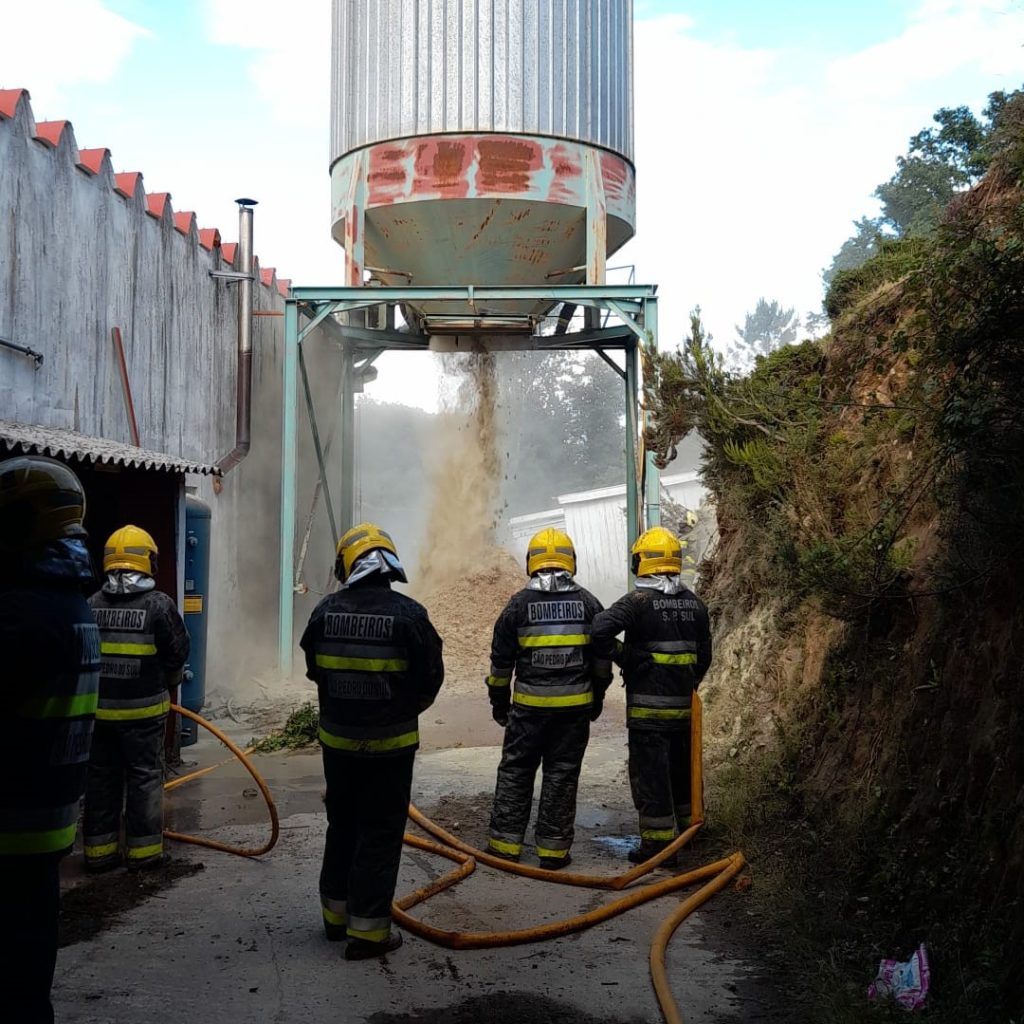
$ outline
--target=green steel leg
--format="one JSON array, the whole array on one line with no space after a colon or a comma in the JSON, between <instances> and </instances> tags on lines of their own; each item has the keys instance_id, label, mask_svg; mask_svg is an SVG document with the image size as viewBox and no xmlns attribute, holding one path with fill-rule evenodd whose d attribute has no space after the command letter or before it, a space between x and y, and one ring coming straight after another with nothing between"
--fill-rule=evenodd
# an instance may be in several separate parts
<instances>
[{"instance_id":1,"label":"green steel leg","mask_svg":"<svg viewBox=\"0 0 1024 1024\"><path fill-rule=\"evenodd\" d=\"M660 503L660 473L655 463L653 453L645 450L646 512L646 527L650 528L661 524ZM658 316L656 299L649 299L645 301L644 323L648 333L649 345L655 353L658 348ZM648 426L649 414L645 413L644 427Z\"/></svg>"},{"instance_id":2,"label":"green steel leg","mask_svg":"<svg viewBox=\"0 0 1024 1024\"><path fill-rule=\"evenodd\" d=\"M626 504L627 526L627 583L632 589L632 576L630 570L631 557L629 551L639 535L638 526L638 490L636 454L638 402L637 345L634 340L627 344L625 352L625 365L626 375L625 388L626 410Z\"/></svg>"},{"instance_id":3,"label":"green steel leg","mask_svg":"<svg viewBox=\"0 0 1024 1024\"><path fill-rule=\"evenodd\" d=\"M341 476L339 506L339 537L354 525L355 505L355 440L354 435L355 413L355 378L354 357L351 345L346 342L342 354L342 375L340 419L341 467Z\"/></svg>"},{"instance_id":4,"label":"green steel leg","mask_svg":"<svg viewBox=\"0 0 1024 1024\"><path fill-rule=\"evenodd\" d=\"M296 304L291 300L286 304L285 315L282 391L281 503L280 512L280 551L278 667L282 677L290 677L293 667L294 633L294 586L293 582L297 478L296 424L298 339L298 313Z\"/></svg>"}]
</instances>

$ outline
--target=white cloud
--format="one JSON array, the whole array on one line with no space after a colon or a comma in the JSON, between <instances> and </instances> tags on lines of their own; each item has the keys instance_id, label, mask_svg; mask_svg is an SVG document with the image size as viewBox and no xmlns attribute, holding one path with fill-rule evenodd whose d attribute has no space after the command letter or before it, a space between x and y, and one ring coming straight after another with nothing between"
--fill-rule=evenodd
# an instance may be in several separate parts
<instances>
[{"instance_id":1,"label":"white cloud","mask_svg":"<svg viewBox=\"0 0 1024 1024\"><path fill-rule=\"evenodd\" d=\"M2 17L3 31L0 35L0 88L24 87L30 89L34 112L38 120L59 116L59 108L70 87L80 83L104 82L114 78L137 41L150 35L146 29L106 8L100 0L37 0L33 3L7 4Z\"/></svg>"},{"instance_id":2,"label":"white cloud","mask_svg":"<svg viewBox=\"0 0 1024 1024\"><path fill-rule=\"evenodd\" d=\"M639 22L636 27L636 120L638 191L638 237L615 260L637 263L639 279L660 284L662 346L674 347L688 330L688 309L700 303L706 323L723 347L761 295L795 307L802 314L820 305L820 272L851 231L851 220L878 207L869 195L892 171L910 136L927 124L938 105L981 102L991 89L1018 87L1024 75L1024 14L989 0L927 0L894 39L838 59L810 52L742 48L734 43L707 43L700 38L702 25L672 16Z\"/></svg>"},{"instance_id":3,"label":"white cloud","mask_svg":"<svg viewBox=\"0 0 1024 1024\"><path fill-rule=\"evenodd\" d=\"M215 44L253 50L249 70L250 78L264 100L272 117L280 123L304 126L325 135L329 120L331 55L331 5L329 0L291 0L285 7L275 0L205 0L205 15L208 37Z\"/></svg>"}]
</instances>

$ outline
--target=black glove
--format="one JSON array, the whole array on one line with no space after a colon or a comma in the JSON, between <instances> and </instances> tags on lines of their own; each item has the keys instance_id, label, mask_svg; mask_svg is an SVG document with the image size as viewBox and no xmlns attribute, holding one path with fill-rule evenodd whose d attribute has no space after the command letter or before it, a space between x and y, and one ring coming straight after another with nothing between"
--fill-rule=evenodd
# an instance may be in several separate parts
<instances>
[{"instance_id":1,"label":"black glove","mask_svg":"<svg viewBox=\"0 0 1024 1024\"><path fill-rule=\"evenodd\" d=\"M492 706L492 719L503 728L507 726L509 714L508 708L499 707L495 705L496 706Z\"/></svg>"},{"instance_id":2,"label":"black glove","mask_svg":"<svg viewBox=\"0 0 1024 1024\"><path fill-rule=\"evenodd\" d=\"M594 722L601 716L603 709L603 698L595 698L590 710L590 721Z\"/></svg>"}]
</instances>

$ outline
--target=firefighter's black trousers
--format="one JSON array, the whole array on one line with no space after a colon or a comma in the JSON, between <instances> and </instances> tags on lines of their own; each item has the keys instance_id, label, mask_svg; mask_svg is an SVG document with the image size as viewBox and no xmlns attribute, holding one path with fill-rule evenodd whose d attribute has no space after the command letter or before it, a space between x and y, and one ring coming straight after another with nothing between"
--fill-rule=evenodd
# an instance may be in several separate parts
<instances>
[{"instance_id":1,"label":"firefighter's black trousers","mask_svg":"<svg viewBox=\"0 0 1024 1024\"><path fill-rule=\"evenodd\" d=\"M538 857L563 858L572 846L579 774L589 737L590 711L530 712L513 705L510 710L498 772L490 829L489 847L495 852L515 857L520 854L530 815L536 771L542 767L542 782L535 831Z\"/></svg>"},{"instance_id":2,"label":"firefighter's black trousers","mask_svg":"<svg viewBox=\"0 0 1024 1024\"><path fill-rule=\"evenodd\" d=\"M628 733L629 773L632 796L639 818L641 841L652 843L669 841L690 825L691 811L691 735L688 721L686 729L674 731L662 731L631 728Z\"/></svg>"},{"instance_id":3,"label":"firefighter's black trousers","mask_svg":"<svg viewBox=\"0 0 1024 1024\"><path fill-rule=\"evenodd\" d=\"M323 762L327 789L325 800L328 824L320 881L320 892L325 922L339 927L346 923L349 936L370 941L384 941L389 936L391 905L396 886L411 791L415 751L388 756L360 757L323 747Z\"/></svg>"},{"instance_id":4,"label":"firefighter's black trousers","mask_svg":"<svg viewBox=\"0 0 1024 1024\"><path fill-rule=\"evenodd\" d=\"M140 865L162 855L164 769L162 759L166 714L137 720L117 721L96 720L95 724L85 798L83 833L87 865L98 866L119 856L119 837L122 807L125 812L125 830L129 865Z\"/></svg>"},{"instance_id":5,"label":"firefighter's black trousers","mask_svg":"<svg viewBox=\"0 0 1024 1024\"><path fill-rule=\"evenodd\" d=\"M49 996L57 956L59 899L59 856L0 857L0 1009L0 1018L13 1024L52 1024L54 1018Z\"/></svg>"}]
</instances>

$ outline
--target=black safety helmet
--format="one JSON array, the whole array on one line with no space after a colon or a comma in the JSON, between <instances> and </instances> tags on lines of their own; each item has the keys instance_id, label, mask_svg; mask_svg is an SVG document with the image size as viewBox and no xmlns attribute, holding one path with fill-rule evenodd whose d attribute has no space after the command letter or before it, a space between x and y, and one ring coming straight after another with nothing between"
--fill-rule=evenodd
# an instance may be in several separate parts
<instances>
[{"instance_id":1,"label":"black safety helmet","mask_svg":"<svg viewBox=\"0 0 1024 1024\"><path fill-rule=\"evenodd\" d=\"M87 536L83 523L86 505L85 492L77 476L69 467L54 459L34 455L16 457L0 462L0 551L7 554L33 550L59 539Z\"/></svg>"}]
</instances>

